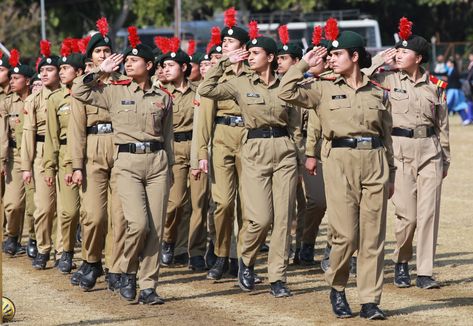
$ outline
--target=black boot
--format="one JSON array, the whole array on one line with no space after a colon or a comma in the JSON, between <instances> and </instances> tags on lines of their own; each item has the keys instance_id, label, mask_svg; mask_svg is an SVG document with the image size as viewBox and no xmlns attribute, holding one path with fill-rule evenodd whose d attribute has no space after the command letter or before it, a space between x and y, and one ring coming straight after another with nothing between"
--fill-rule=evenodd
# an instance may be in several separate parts
<instances>
[{"instance_id":1,"label":"black boot","mask_svg":"<svg viewBox=\"0 0 473 326\"><path fill-rule=\"evenodd\" d=\"M130 274L122 273L120 283L121 283L121 287L119 292L121 297L127 301L131 301L135 300L136 294L136 274Z\"/></svg>"},{"instance_id":2,"label":"black boot","mask_svg":"<svg viewBox=\"0 0 473 326\"><path fill-rule=\"evenodd\" d=\"M37 248L37 244L36 240L29 238L27 248L27 253L28 257L34 259L37 255L38 251Z\"/></svg>"},{"instance_id":3,"label":"black boot","mask_svg":"<svg viewBox=\"0 0 473 326\"><path fill-rule=\"evenodd\" d=\"M18 248L18 238L17 236L15 237L8 237L5 241L3 247L4 252L9 255L11 256L15 256L17 254Z\"/></svg>"},{"instance_id":4,"label":"black boot","mask_svg":"<svg viewBox=\"0 0 473 326\"><path fill-rule=\"evenodd\" d=\"M176 255L175 254L173 263L176 265L187 265L189 261L189 257L188 253L181 253L183 254Z\"/></svg>"},{"instance_id":5,"label":"black boot","mask_svg":"<svg viewBox=\"0 0 473 326\"><path fill-rule=\"evenodd\" d=\"M228 271L229 268L228 257L217 257L215 264L212 267L209 271L207 275L207 279L214 280L218 280L222 278L224 274Z\"/></svg>"},{"instance_id":6,"label":"black boot","mask_svg":"<svg viewBox=\"0 0 473 326\"><path fill-rule=\"evenodd\" d=\"M215 249L214 244L212 240L210 240L209 243L207 251L205 255L205 260L207 268L209 269L215 264L217 257L214 252Z\"/></svg>"},{"instance_id":7,"label":"black boot","mask_svg":"<svg viewBox=\"0 0 473 326\"><path fill-rule=\"evenodd\" d=\"M397 263L395 264L395 268L394 285L400 288L405 288L410 287L411 283L411 279L409 273L408 263Z\"/></svg>"},{"instance_id":8,"label":"black boot","mask_svg":"<svg viewBox=\"0 0 473 326\"><path fill-rule=\"evenodd\" d=\"M117 273L108 273L109 277L108 278L107 284L108 282L108 289L113 292L114 292L118 291L121 287L121 283L120 282L121 278L121 274Z\"/></svg>"},{"instance_id":9,"label":"black boot","mask_svg":"<svg viewBox=\"0 0 473 326\"><path fill-rule=\"evenodd\" d=\"M440 285L430 276L424 276L418 275L416 281L416 285L418 288L425 289L436 289L440 288Z\"/></svg>"},{"instance_id":10,"label":"black boot","mask_svg":"<svg viewBox=\"0 0 473 326\"><path fill-rule=\"evenodd\" d=\"M44 270L49 259L50 255L50 253L48 252L44 254L40 253L37 254L32 263L33 268L39 270Z\"/></svg>"},{"instance_id":11,"label":"black boot","mask_svg":"<svg viewBox=\"0 0 473 326\"><path fill-rule=\"evenodd\" d=\"M365 304L362 304L362 306L360 312L360 317L363 318L370 320L382 320L386 319L386 317L383 311L379 309L378 305L374 303L369 303Z\"/></svg>"},{"instance_id":12,"label":"black boot","mask_svg":"<svg viewBox=\"0 0 473 326\"><path fill-rule=\"evenodd\" d=\"M285 283L281 281L278 281L271 283L270 288L271 286L271 293L274 297L279 298L292 296L292 295L289 289L287 288L286 283Z\"/></svg>"},{"instance_id":13,"label":"black boot","mask_svg":"<svg viewBox=\"0 0 473 326\"><path fill-rule=\"evenodd\" d=\"M74 286L78 286L84 274L84 272L89 270L88 263L85 261L83 261L81 265L77 271L72 274L71 279L71 284Z\"/></svg>"},{"instance_id":14,"label":"black boot","mask_svg":"<svg viewBox=\"0 0 473 326\"><path fill-rule=\"evenodd\" d=\"M160 304L164 304L164 300L158 295L154 289L150 288L149 289L145 289L140 291L138 301L139 304L144 304L153 305Z\"/></svg>"},{"instance_id":15,"label":"black boot","mask_svg":"<svg viewBox=\"0 0 473 326\"><path fill-rule=\"evenodd\" d=\"M164 242L162 243L161 254L161 264L164 266L169 266L172 264L174 256L174 244Z\"/></svg>"},{"instance_id":16,"label":"black boot","mask_svg":"<svg viewBox=\"0 0 473 326\"><path fill-rule=\"evenodd\" d=\"M325 249L324 250L324 256L320 264L321 268L324 272L326 272L330 266L330 262L329 257L330 259L331 246L327 245Z\"/></svg>"},{"instance_id":17,"label":"black boot","mask_svg":"<svg viewBox=\"0 0 473 326\"><path fill-rule=\"evenodd\" d=\"M330 294L330 299L333 311L337 318L348 318L352 317L352 312L346 299L345 292L346 291L337 291L333 288L332 287Z\"/></svg>"},{"instance_id":18,"label":"black boot","mask_svg":"<svg viewBox=\"0 0 473 326\"><path fill-rule=\"evenodd\" d=\"M192 271L198 272L202 272L205 271L205 266L206 268L204 257L202 256L192 256L194 257L190 257L189 264L188 268L189 267Z\"/></svg>"},{"instance_id":19,"label":"black boot","mask_svg":"<svg viewBox=\"0 0 473 326\"><path fill-rule=\"evenodd\" d=\"M81 289L85 291L89 291L95 286L97 278L103 275L104 272L102 266L101 262L98 262L94 263L88 263L88 268L84 273L84 274L81 279L79 285Z\"/></svg>"},{"instance_id":20,"label":"black boot","mask_svg":"<svg viewBox=\"0 0 473 326\"><path fill-rule=\"evenodd\" d=\"M74 252L72 251L69 252L65 251L64 251L59 261L58 266L59 271L64 274L68 274L70 273L72 269L73 263L72 261Z\"/></svg>"},{"instance_id":21,"label":"black boot","mask_svg":"<svg viewBox=\"0 0 473 326\"><path fill-rule=\"evenodd\" d=\"M303 243L299 255L300 263L303 265L312 265L315 263L314 258L314 244L309 244Z\"/></svg>"},{"instance_id":22,"label":"black boot","mask_svg":"<svg viewBox=\"0 0 473 326\"><path fill-rule=\"evenodd\" d=\"M238 277L238 270L239 268L238 263L238 259L236 258L230 258L229 273L232 277Z\"/></svg>"},{"instance_id":23,"label":"black boot","mask_svg":"<svg viewBox=\"0 0 473 326\"><path fill-rule=\"evenodd\" d=\"M239 261L239 265L238 282L241 289L248 292L253 291L255 286L254 283L254 266L246 266L243 262L242 258L240 258Z\"/></svg>"},{"instance_id":24,"label":"black boot","mask_svg":"<svg viewBox=\"0 0 473 326\"><path fill-rule=\"evenodd\" d=\"M293 258L293 264L295 265L299 265L300 263L300 257L299 259L300 252L300 248L297 247L295 250Z\"/></svg>"}]
</instances>

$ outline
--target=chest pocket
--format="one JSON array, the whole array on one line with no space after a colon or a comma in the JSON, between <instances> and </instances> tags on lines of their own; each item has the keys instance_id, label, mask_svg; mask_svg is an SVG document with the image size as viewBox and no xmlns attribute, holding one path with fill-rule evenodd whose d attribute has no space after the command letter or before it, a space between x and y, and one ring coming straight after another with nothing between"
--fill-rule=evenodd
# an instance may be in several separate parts
<instances>
[{"instance_id":1,"label":"chest pocket","mask_svg":"<svg viewBox=\"0 0 473 326\"><path fill-rule=\"evenodd\" d=\"M245 97L245 101L244 99L245 104L249 106L256 105L261 105L265 104L265 102L264 98L260 97Z\"/></svg>"},{"instance_id":2,"label":"chest pocket","mask_svg":"<svg viewBox=\"0 0 473 326\"><path fill-rule=\"evenodd\" d=\"M424 116L425 117L433 121L435 120L437 110L441 110L442 108L440 103L438 99L434 97L428 96L423 100L422 105L421 111Z\"/></svg>"},{"instance_id":3,"label":"chest pocket","mask_svg":"<svg viewBox=\"0 0 473 326\"><path fill-rule=\"evenodd\" d=\"M150 134L157 135L162 134L162 123L161 123L165 113L165 105L160 99L155 99L148 101L146 115L146 132Z\"/></svg>"},{"instance_id":4,"label":"chest pocket","mask_svg":"<svg viewBox=\"0 0 473 326\"><path fill-rule=\"evenodd\" d=\"M69 119L71 113L71 109L70 105L65 105L61 107L60 107L57 113L61 127L67 128Z\"/></svg>"},{"instance_id":5,"label":"chest pocket","mask_svg":"<svg viewBox=\"0 0 473 326\"><path fill-rule=\"evenodd\" d=\"M86 114L89 115L94 115L98 114L98 107L89 105L87 105L86 108Z\"/></svg>"},{"instance_id":6,"label":"chest pocket","mask_svg":"<svg viewBox=\"0 0 473 326\"><path fill-rule=\"evenodd\" d=\"M403 114L408 112L409 108L408 102L409 98L409 96L407 92L405 93L401 91L396 91L396 89L393 89L390 93L390 97L392 108L392 113L395 114Z\"/></svg>"},{"instance_id":7,"label":"chest pocket","mask_svg":"<svg viewBox=\"0 0 473 326\"><path fill-rule=\"evenodd\" d=\"M138 122L137 119L137 110L135 101L128 101L122 100L119 107L117 108L116 115L117 122L120 124L128 123L129 124L135 124Z\"/></svg>"},{"instance_id":8,"label":"chest pocket","mask_svg":"<svg viewBox=\"0 0 473 326\"><path fill-rule=\"evenodd\" d=\"M332 99L329 103L329 109L332 111L342 109L347 109L351 107L350 101L348 97L344 98L337 98L332 97Z\"/></svg>"}]
</instances>

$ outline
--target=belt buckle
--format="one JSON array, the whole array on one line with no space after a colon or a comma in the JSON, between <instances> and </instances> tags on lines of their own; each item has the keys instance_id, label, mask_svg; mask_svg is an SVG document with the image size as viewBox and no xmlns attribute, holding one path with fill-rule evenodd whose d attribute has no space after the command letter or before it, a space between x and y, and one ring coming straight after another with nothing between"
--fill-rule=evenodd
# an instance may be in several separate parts
<instances>
[{"instance_id":1,"label":"belt buckle","mask_svg":"<svg viewBox=\"0 0 473 326\"><path fill-rule=\"evenodd\" d=\"M111 129L111 125L109 124L98 124L97 127L98 133L102 134L107 133L109 133Z\"/></svg>"},{"instance_id":2,"label":"belt buckle","mask_svg":"<svg viewBox=\"0 0 473 326\"><path fill-rule=\"evenodd\" d=\"M142 154L146 153L146 147L147 149L146 143L140 142L138 143L133 144L135 145L135 151L134 153L138 154Z\"/></svg>"},{"instance_id":3,"label":"belt buckle","mask_svg":"<svg viewBox=\"0 0 473 326\"><path fill-rule=\"evenodd\" d=\"M242 117L236 117L234 120L235 127L236 126L243 127L244 125L244 123Z\"/></svg>"},{"instance_id":4,"label":"belt buckle","mask_svg":"<svg viewBox=\"0 0 473 326\"><path fill-rule=\"evenodd\" d=\"M427 136L427 127L425 126L419 126L414 129L413 138L426 138Z\"/></svg>"},{"instance_id":5,"label":"belt buckle","mask_svg":"<svg viewBox=\"0 0 473 326\"><path fill-rule=\"evenodd\" d=\"M356 138L356 148L362 150L368 150L372 149L372 140L371 138L367 138L361 137L363 138Z\"/></svg>"},{"instance_id":6,"label":"belt buckle","mask_svg":"<svg viewBox=\"0 0 473 326\"><path fill-rule=\"evenodd\" d=\"M231 118L229 118L229 123L230 121L229 126L234 127L237 125L236 120Z\"/></svg>"}]
</instances>

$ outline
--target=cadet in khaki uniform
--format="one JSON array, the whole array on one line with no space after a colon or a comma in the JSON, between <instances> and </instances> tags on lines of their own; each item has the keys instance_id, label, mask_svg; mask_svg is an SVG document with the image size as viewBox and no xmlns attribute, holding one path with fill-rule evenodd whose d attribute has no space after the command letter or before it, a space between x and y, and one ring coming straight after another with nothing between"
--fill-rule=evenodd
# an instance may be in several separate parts
<instances>
[{"instance_id":1,"label":"cadet in khaki uniform","mask_svg":"<svg viewBox=\"0 0 473 326\"><path fill-rule=\"evenodd\" d=\"M272 295L276 297L284 297L292 295L286 286L286 272L289 256L291 225L295 200L297 177L298 151L295 145L301 142L300 128L300 114L298 110L277 98L279 90L279 80L274 76L273 72L277 66L276 58L277 46L274 40L266 37L258 37L257 26L250 24L250 40L247 44L248 51L238 50L230 54L209 71L199 91L201 95L218 100L232 99L238 103L242 111L246 130L242 148L242 179L245 216L244 226L240 233L239 287L245 291L254 291L254 266L260 246L265 240L268 230L272 225L272 230L268 261L268 273ZM241 75L222 83L220 78L231 64L247 59L253 74Z\"/></svg>"},{"instance_id":2,"label":"cadet in khaki uniform","mask_svg":"<svg viewBox=\"0 0 473 326\"><path fill-rule=\"evenodd\" d=\"M97 278L103 274L102 263L102 253L106 247L106 240L108 227L107 219L111 220L113 236L107 239L112 241L112 253L105 252L106 263L109 255L109 262L108 289L114 291L118 289L120 277L122 271L120 266L124 243L124 234L126 226L119 196L117 191L116 172L113 168L115 148L113 141L113 128L109 111L105 108L83 103L75 99L71 99L72 113L69 121L68 134L68 149L71 156L73 172L73 182L80 186L82 200L81 204L82 252L83 263L77 271L71 276L71 284L80 286L83 290L88 291L95 286ZM91 59L95 66L100 65L111 53L111 45L107 30L103 28L105 18L101 18L97 23L100 32L93 35L86 49L86 56ZM119 75L114 73L101 81L102 87L112 80L119 79Z\"/></svg>"},{"instance_id":3,"label":"cadet in khaki uniform","mask_svg":"<svg viewBox=\"0 0 473 326\"><path fill-rule=\"evenodd\" d=\"M130 302L136 298L136 274L139 268L139 282L140 292L138 302L145 304L161 304L165 302L156 293L158 279L160 250L169 192L171 168L174 162L173 145L172 103L170 97L156 86L152 85L150 77L154 74L154 58L150 48L139 43L135 28L129 27L131 48L126 50L124 55L113 55L105 60L99 68L92 71L73 86L73 94L83 101L110 110L114 129L114 141L117 146L115 166L118 170L117 182L119 194L122 200L127 226L125 237L125 245L121 265L123 272L121 279L120 296ZM130 78L114 81L105 87L99 86L100 77L117 69L125 56L125 72Z\"/></svg>"},{"instance_id":4,"label":"cadet in khaki uniform","mask_svg":"<svg viewBox=\"0 0 473 326\"><path fill-rule=\"evenodd\" d=\"M50 186L54 186L57 172L57 177L60 207L60 211L58 215L58 224L62 233L63 245L63 251L57 267L63 274L67 274L71 272L76 238L76 232L79 219L80 200L79 195L79 189L77 185L72 183L72 165L70 159L70 155L67 151L67 136L68 124L71 112L71 99L70 90L73 81L77 76L82 75L84 67L84 60L82 55L78 53L71 53L69 46L65 40L62 49L66 50L60 59L59 66L59 74L64 87L52 93L48 98L47 125L43 159L45 171L45 181Z\"/></svg>"},{"instance_id":5,"label":"cadet in khaki uniform","mask_svg":"<svg viewBox=\"0 0 473 326\"><path fill-rule=\"evenodd\" d=\"M385 72L375 75L382 84L391 89L390 100L392 105L393 127L393 145L396 167L396 191L393 197L396 217L395 233L397 242L394 254L395 270L394 284L399 287L409 287L411 283L408 266L408 262L412 259L414 234L417 228L416 264L417 268L416 287L428 289L440 287L438 283L432 278L439 223L440 203L442 180L447 174L450 163L448 113L444 95L446 83L438 80L421 67L422 63L429 62L429 54L430 44L422 37L414 35L396 44L397 52L393 58L393 50L386 53L389 59L395 59L395 65L399 70ZM380 62L375 62L375 66L381 66L382 56Z\"/></svg>"},{"instance_id":6,"label":"cadet in khaki uniform","mask_svg":"<svg viewBox=\"0 0 473 326\"><path fill-rule=\"evenodd\" d=\"M52 92L60 88L60 82L58 72L58 63L59 57L52 55L49 48L51 44L46 40L41 40L41 50L43 57L37 66L43 82L43 87L40 92L30 95L25 101L25 119L23 127L22 143L21 148L21 169L23 172L23 179L26 184L32 183L34 177L35 190L34 199L35 206L34 219L38 250L38 253L32 264L35 269L45 269L50 253L52 246L52 234L53 222L56 212L56 188L48 186L44 180L44 170L43 163L44 145L46 129L47 101ZM61 243L54 243L57 252L61 251Z\"/></svg>"},{"instance_id":7,"label":"cadet in khaki uniform","mask_svg":"<svg viewBox=\"0 0 473 326\"><path fill-rule=\"evenodd\" d=\"M232 233L235 244L237 241L234 230L235 223L242 224L243 209L241 181L242 174L241 165L241 146L245 130L240 108L231 98L220 102L203 98L201 100L201 106L206 108L202 110L202 118L199 123L198 132L198 152L199 166L203 172L209 173L209 143L211 143L211 171L212 175L211 186L212 197L215 204L214 220L216 233L215 242L215 249L216 261L208 273L207 278L213 280L221 279L229 269L229 256L233 270L238 271L236 252L232 252ZM225 14L226 27L220 32L222 53L226 53L238 49L244 48L248 38L247 31L230 23L231 17L235 15L234 8L229 8ZM242 62L227 66L219 82L224 83L238 76L249 72L247 67ZM211 52L212 64L220 54ZM235 203L237 199L237 215L235 219ZM221 45L215 45L216 50Z\"/></svg>"},{"instance_id":8,"label":"cadet in khaki uniform","mask_svg":"<svg viewBox=\"0 0 473 326\"><path fill-rule=\"evenodd\" d=\"M10 81L12 93L0 102L0 135L1 147L0 158L2 166L2 174L5 175L5 185L6 189L4 197L4 204L5 212L7 237L4 247L4 251L8 254L12 256L20 253L19 246L21 239L25 214L26 203L25 188L22 178L22 173L20 168L21 162L19 148L20 138L16 138L19 133L16 131L23 128L24 101L30 94L29 84L31 79L35 72L32 68L27 65L21 65L18 50L12 49L10 60L11 64L10 75Z\"/></svg>"},{"instance_id":9,"label":"cadet in khaki uniform","mask_svg":"<svg viewBox=\"0 0 473 326\"><path fill-rule=\"evenodd\" d=\"M332 81L323 80L312 83L309 89L299 87L297 83L303 80L303 74L308 68L321 62L326 52L325 48L317 47L305 55L299 64L292 67L282 79L279 97L291 103L309 108L317 108L322 126L324 141L322 152L322 159L324 163L324 177L331 182L325 182L330 227L332 231L332 248L330 256L330 266L325 275L327 281L331 287L330 298L334 314L340 318L352 317L352 313L345 296L345 289L349 275L349 264L351 255L358 249L358 271L357 286L362 307L360 317L370 319L384 319L385 315L378 307L382 293L387 200L394 190L395 169L393 155L391 134L392 120L389 110L388 91L362 73L360 69L371 66L371 58L364 48L363 38L359 34L349 31L343 31L337 39L338 34L335 20L328 20L326 26L326 35L331 36L330 52L333 69L339 76Z\"/></svg>"},{"instance_id":10,"label":"cadet in khaki uniform","mask_svg":"<svg viewBox=\"0 0 473 326\"><path fill-rule=\"evenodd\" d=\"M198 178L194 176L190 167L190 163L193 118L194 114L195 98L196 86L187 79L190 73L190 59L188 55L178 48L178 43L161 56L160 63L164 69L164 73L169 83L165 87L173 99L173 116L174 150L175 163L172 168L174 182L170 191L166 222L163 239L163 262L169 260L166 254L169 247L174 245L179 231L178 226L183 216L183 208L188 196L189 190L192 208L192 213L189 221L188 240L189 268L196 271L205 271L205 256L207 232L206 226L208 201L207 194L208 184L206 175L202 175Z\"/></svg>"}]
</instances>

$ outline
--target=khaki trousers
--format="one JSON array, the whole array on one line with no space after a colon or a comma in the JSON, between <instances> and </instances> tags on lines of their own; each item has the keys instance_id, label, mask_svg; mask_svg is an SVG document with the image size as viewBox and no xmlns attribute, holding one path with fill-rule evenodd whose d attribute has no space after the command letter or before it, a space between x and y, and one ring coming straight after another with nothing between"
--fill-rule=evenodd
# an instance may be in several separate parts
<instances>
[{"instance_id":1,"label":"khaki trousers","mask_svg":"<svg viewBox=\"0 0 473 326\"><path fill-rule=\"evenodd\" d=\"M296 205L294 214L295 218L296 226L296 248L300 248L301 246L304 230L305 225L306 207L306 197L304 189L304 185L303 182L298 180L296 188Z\"/></svg>"},{"instance_id":2,"label":"khaki trousers","mask_svg":"<svg viewBox=\"0 0 473 326\"><path fill-rule=\"evenodd\" d=\"M115 165L117 169L117 182L119 195L122 200L124 214L127 225L125 236L123 256L121 263L121 270L126 273L135 274L140 270L138 283L141 290L157 287L159 270L159 261L160 251L169 193L170 179L170 174L166 152L162 150L156 153L142 154L119 153Z\"/></svg>"},{"instance_id":3,"label":"khaki trousers","mask_svg":"<svg viewBox=\"0 0 473 326\"><path fill-rule=\"evenodd\" d=\"M6 233L8 237L19 237L19 241L21 240L26 204L25 185L22 178L21 163L20 153L15 149L9 148L9 159L7 163L5 174L5 193L3 197L4 212L6 221Z\"/></svg>"},{"instance_id":4,"label":"khaki trousers","mask_svg":"<svg viewBox=\"0 0 473 326\"><path fill-rule=\"evenodd\" d=\"M424 276L432 276L438 234L441 192L443 169L440 147L437 138L432 137L421 139L414 139L402 137L393 137L393 145L395 157L396 170L395 193L393 197L396 217L395 231L397 243L394 255L394 262L407 263L412 259L414 234L417 228L417 239L416 252L417 274Z\"/></svg>"},{"instance_id":5,"label":"khaki trousers","mask_svg":"<svg viewBox=\"0 0 473 326\"><path fill-rule=\"evenodd\" d=\"M325 275L326 279L330 286L340 291L345 289L349 276L349 262L353 253L358 249L357 278L357 286L361 304L368 303L374 303L379 304L382 292L384 263L384 247L386 228L387 187L389 173L384 149L362 150L339 148L332 148L324 164L326 181L325 185L330 226L332 230L332 248L330 256L330 266Z\"/></svg>"},{"instance_id":6,"label":"khaki trousers","mask_svg":"<svg viewBox=\"0 0 473 326\"><path fill-rule=\"evenodd\" d=\"M268 259L268 277L270 283L278 281L286 282L286 272L289 258L290 236L291 226L295 202L297 179L297 164L295 144L287 137L258 139L250 139L245 142L242 148L242 178L245 215L245 225L240 233L241 255L245 266L253 266L261 245L264 241L272 224L272 229Z\"/></svg>"}]
</instances>

